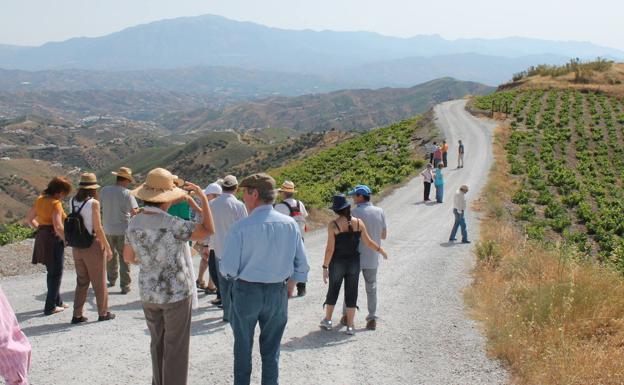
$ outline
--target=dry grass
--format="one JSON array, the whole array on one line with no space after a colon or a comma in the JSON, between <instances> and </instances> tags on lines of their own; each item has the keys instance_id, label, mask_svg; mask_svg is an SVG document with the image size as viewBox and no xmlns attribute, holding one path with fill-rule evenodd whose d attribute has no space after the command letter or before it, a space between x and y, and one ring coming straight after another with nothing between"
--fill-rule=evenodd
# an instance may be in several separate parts
<instances>
[{"instance_id":1,"label":"dry grass","mask_svg":"<svg viewBox=\"0 0 624 385\"><path fill-rule=\"evenodd\" d=\"M482 200L479 204L486 215L481 227L482 241L477 247L479 262L474 272L475 284L466 291L466 299L475 317L483 323L489 340L488 349L490 354L502 360L511 371L515 384L550 384L607 385L624 384L624 279L621 275L587 261L573 250L528 241L510 216L507 207L510 203L511 185L503 147L509 133L508 128L500 127L497 133L495 147L496 162Z\"/></svg>"},{"instance_id":2,"label":"dry grass","mask_svg":"<svg viewBox=\"0 0 624 385\"><path fill-rule=\"evenodd\" d=\"M528 89L571 89L575 90L599 92L618 97L624 97L624 63L615 63L606 72L592 72L586 75L586 81L583 85L576 82L574 73L556 77L548 76L534 76L515 82L505 84L499 87L500 90L513 88Z\"/></svg>"}]
</instances>

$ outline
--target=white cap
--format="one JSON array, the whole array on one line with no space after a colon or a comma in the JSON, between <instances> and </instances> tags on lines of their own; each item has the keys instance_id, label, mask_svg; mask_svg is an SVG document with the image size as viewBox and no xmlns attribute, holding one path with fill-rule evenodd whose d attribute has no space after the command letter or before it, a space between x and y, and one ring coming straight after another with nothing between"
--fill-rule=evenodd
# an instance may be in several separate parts
<instances>
[{"instance_id":1,"label":"white cap","mask_svg":"<svg viewBox=\"0 0 624 385\"><path fill-rule=\"evenodd\" d=\"M222 194L222 189L220 185L216 183L211 183L205 188L204 192L206 195L213 194L219 195Z\"/></svg>"}]
</instances>

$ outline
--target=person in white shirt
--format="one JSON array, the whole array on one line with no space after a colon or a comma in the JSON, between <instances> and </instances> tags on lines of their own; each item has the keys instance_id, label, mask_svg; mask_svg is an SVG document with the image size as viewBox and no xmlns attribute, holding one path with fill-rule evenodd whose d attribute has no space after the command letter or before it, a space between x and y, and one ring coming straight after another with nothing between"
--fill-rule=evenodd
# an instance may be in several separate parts
<instances>
[{"instance_id":1,"label":"person in white shirt","mask_svg":"<svg viewBox=\"0 0 624 385\"><path fill-rule=\"evenodd\" d=\"M223 308L223 322L229 322L231 299L230 291L232 282L220 273L220 265L221 259L225 251L224 248L226 236L231 225L235 222L247 216L247 211L244 203L238 200L235 195L238 189L238 182L236 177L232 175L228 175L223 178L222 187L222 194L210 202L214 223L214 234L207 243L203 243L214 250L216 262L219 290L221 298L221 304Z\"/></svg>"},{"instance_id":2,"label":"person in white shirt","mask_svg":"<svg viewBox=\"0 0 624 385\"><path fill-rule=\"evenodd\" d=\"M306 229L306 218L308 214L304 204L300 201L293 198L294 194L296 193L295 184L291 181L285 181L278 190L282 199L282 201L274 205L275 210L285 215L293 218L300 228L300 232L303 239ZM306 292L306 282L298 282L296 286L297 288L297 296L300 297L305 296ZM288 296L292 296L291 292Z\"/></svg>"},{"instance_id":3,"label":"person in white shirt","mask_svg":"<svg viewBox=\"0 0 624 385\"><path fill-rule=\"evenodd\" d=\"M454 196L454 206L453 211L455 220L450 236L449 241L451 242L456 240L455 236L459 227L461 227L462 240L461 242L465 244L469 243L466 226L465 218L465 214L467 207L466 198L466 194L468 191L468 185L462 185L459 190L457 190Z\"/></svg>"},{"instance_id":4,"label":"person in white shirt","mask_svg":"<svg viewBox=\"0 0 624 385\"><path fill-rule=\"evenodd\" d=\"M432 171L433 167L431 163L428 163L425 169L421 173L422 178L423 176L424 192L424 201L426 202L430 201L429 195L430 197L431 186L433 182L433 173Z\"/></svg>"}]
</instances>

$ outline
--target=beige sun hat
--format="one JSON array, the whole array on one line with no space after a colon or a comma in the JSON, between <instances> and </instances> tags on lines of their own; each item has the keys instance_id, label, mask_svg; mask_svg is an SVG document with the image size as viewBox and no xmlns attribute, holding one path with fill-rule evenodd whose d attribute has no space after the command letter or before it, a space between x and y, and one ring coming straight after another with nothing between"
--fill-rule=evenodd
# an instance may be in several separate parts
<instances>
[{"instance_id":1,"label":"beige sun hat","mask_svg":"<svg viewBox=\"0 0 624 385\"><path fill-rule=\"evenodd\" d=\"M150 171L147 175L145 182L135 189L131 191L131 194L144 201L150 202L161 203L172 201L187 195L186 191L179 188L174 184L174 176L168 170L161 168L157 168Z\"/></svg>"},{"instance_id":2,"label":"beige sun hat","mask_svg":"<svg viewBox=\"0 0 624 385\"><path fill-rule=\"evenodd\" d=\"M93 173L84 173L82 174L81 174L79 183L78 188L81 189L96 189L100 188L100 185L98 185L96 175Z\"/></svg>"},{"instance_id":3,"label":"beige sun hat","mask_svg":"<svg viewBox=\"0 0 624 385\"><path fill-rule=\"evenodd\" d=\"M134 182L134 179L132 175L132 171L130 168L126 167L121 167L116 171L111 172L111 174L132 181L130 182Z\"/></svg>"},{"instance_id":4,"label":"beige sun hat","mask_svg":"<svg viewBox=\"0 0 624 385\"><path fill-rule=\"evenodd\" d=\"M285 180L287 181L284 181L280 188L277 190L281 192L294 193L296 192L295 188L295 184L291 181Z\"/></svg>"}]
</instances>

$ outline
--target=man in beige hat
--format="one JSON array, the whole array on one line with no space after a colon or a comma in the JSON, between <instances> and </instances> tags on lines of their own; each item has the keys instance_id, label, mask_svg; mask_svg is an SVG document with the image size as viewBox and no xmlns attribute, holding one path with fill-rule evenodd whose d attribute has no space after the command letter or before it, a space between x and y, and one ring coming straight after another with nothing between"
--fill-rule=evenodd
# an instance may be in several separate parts
<instances>
[{"instance_id":1,"label":"man in beige hat","mask_svg":"<svg viewBox=\"0 0 624 385\"><path fill-rule=\"evenodd\" d=\"M107 272L108 286L111 287L115 286L117 278L120 277L121 294L127 294L130 290L131 279L130 274L130 267L123 259L124 234L125 234L130 218L138 212L138 205L136 199L131 194L128 187L133 180L131 168L121 167L118 170L111 173L116 176L116 184L103 187L100 192L100 201L102 208L102 219L107 239L113 251L113 257L107 264Z\"/></svg>"},{"instance_id":2,"label":"man in beige hat","mask_svg":"<svg viewBox=\"0 0 624 385\"><path fill-rule=\"evenodd\" d=\"M286 180L278 190L282 200L274 206L277 211L285 215L292 217L298 224L302 238L303 238L306 230L306 218L308 214L304 204L300 201L293 198L293 197L296 192L295 185L292 181ZM297 296L301 297L306 294L306 282L297 282Z\"/></svg>"},{"instance_id":3,"label":"man in beige hat","mask_svg":"<svg viewBox=\"0 0 624 385\"><path fill-rule=\"evenodd\" d=\"M237 199L235 195L238 189L238 182L236 177L232 175L227 175L223 180L221 184L222 190L222 194L218 197L210 202L210 206L213 215L215 231L214 236L204 241L204 245L213 249L215 254L217 271L219 269L219 263L225 250L224 249L225 239L231 225L235 222L247 216L247 211L244 204ZM223 275L218 272L218 283L221 303L217 299L212 303L223 307L223 321L229 322L230 308L230 294L231 282Z\"/></svg>"},{"instance_id":4,"label":"man in beige hat","mask_svg":"<svg viewBox=\"0 0 624 385\"><path fill-rule=\"evenodd\" d=\"M467 207L466 195L470 187L464 184L455 192L454 199L453 209L454 217L454 224L449 238L449 242L452 242L456 240L456 234L459 228L461 228L462 239L461 243L466 244L472 243L468 239L468 235L466 226L465 215Z\"/></svg>"},{"instance_id":5,"label":"man in beige hat","mask_svg":"<svg viewBox=\"0 0 624 385\"><path fill-rule=\"evenodd\" d=\"M243 197L249 216L234 223L228 232L220 265L221 273L233 281L231 292L232 305L231 310L231 324L234 336L234 385L249 384L252 368L252 349L256 324L260 324L260 335L259 339L262 365L262 384L271 385L278 385L280 344L288 317L288 291L287 284L293 286L295 282L306 282L309 269L306 253L299 228L294 219L278 213L272 206L276 195L274 178L262 173L252 175L244 179L240 185L244 190Z\"/></svg>"}]
</instances>

